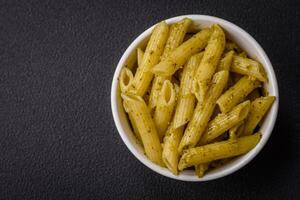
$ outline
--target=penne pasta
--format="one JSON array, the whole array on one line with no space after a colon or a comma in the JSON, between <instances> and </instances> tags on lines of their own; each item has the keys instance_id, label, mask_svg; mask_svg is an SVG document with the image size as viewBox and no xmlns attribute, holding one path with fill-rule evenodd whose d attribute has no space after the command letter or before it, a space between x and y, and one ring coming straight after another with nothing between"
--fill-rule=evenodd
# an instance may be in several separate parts
<instances>
[{"instance_id":1,"label":"penne pasta","mask_svg":"<svg viewBox=\"0 0 300 200\"><path fill-rule=\"evenodd\" d=\"M273 96L268 96L266 97L261 97L254 100L251 104L251 110L250 108L249 116L246 118L244 130L243 131L243 135L248 135L252 134L254 130L263 117L267 112L275 100L275 97Z\"/></svg>"},{"instance_id":2,"label":"penne pasta","mask_svg":"<svg viewBox=\"0 0 300 200\"><path fill-rule=\"evenodd\" d=\"M138 122L136 122L132 112L129 112L129 109L125 101L123 101L123 106L125 111L128 115L129 119L131 123L132 128L135 135L140 142L142 141L136 124Z\"/></svg>"},{"instance_id":3,"label":"penne pasta","mask_svg":"<svg viewBox=\"0 0 300 200\"><path fill-rule=\"evenodd\" d=\"M219 136L224 133L228 130L233 127L246 118L249 112L250 108L250 102L249 100L240 104L233 108L231 112L219 114L216 118L209 122L206 132L205 132L200 140L201 145L209 143Z\"/></svg>"},{"instance_id":4,"label":"penne pasta","mask_svg":"<svg viewBox=\"0 0 300 200\"><path fill-rule=\"evenodd\" d=\"M169 80L172 78L169 76L163 76L155 75L155 79L154 77L153 82L150 94L148 107L152 110L157 106L158 97L164 82L167 80Z\"/></svg>"},{"instance_id":5,"label":"penne pasta","mask_svg":"<svg viewBox=\"0 0 300 200\"><path fill-rule=\"evenodd\" d=\"M233 58L232 65L230 69L233 72L238 73L244 75L252 76L256 78L260 81L265 82L267 81L267 78L263 68L261 64L256 61L253 60L245 57L238 56L234 56Z\"/></svg>"},{"instance_id":6,"label":"penne pasta","mask_svg":"<svg viewBox=\"0 0 300 200\"><path fill-rule=\"evenodd\" d=\"M214 143L203 146L188 149L184 153L179 161L178 168L180 171L188 167L221 159L228 158L244 154L248 152L255 147L258 142L260 141L261 135L260 133L256 133L256 134L235 139L236 140L231 140L219 142Z\"/></svg>"},{"instance_id":7,"label":"penne pasta","mask_svg":"<svg viewBox=\"0 0 300 200\"><path fill-rule=\"evenodd\" d=\"M165 60L173 50L179 46L183 41L183 40L188 28L192 22L189 18L185 18L184 19L177 23L171 25L170 27L169 34L163 53L161 57L161 61ZM149 108L152 109L156 107L158 95L165 80L170 80L171 76L165 76L155 75L153 82L153 84L150 95L149 104Z\"/></svg>"},{"instance_id":8,"label":"penne pasta","mask_svg":"<svg viewBox=\"0 0 300 200\"><path fill-rule=\"evenodd\" d=\"M196 99L194 95L192 93L191 95L181 96L179 96L179 101L178 99L177 105L175 110L174 121L174 127L178 128L179 127L188 123L190 120L193 114L195 107Z\"/></svg>"},{"instance_id":9,"label":"penne pasta","mask_svg":"<svg viewBox=\"0 0 300 200\"><path fill-rule=\"evenodd\" d=\"M136 95L130 94L121 94L122 97L125 103L127 111L132 115L133 123L135 124L138 131L140 135L144 148L146 154L149 159L155 163L160 165L163 166L162 157L162 150L157 131L156 130L155 126L147 106L142 98L142 97Z\"/></svg>"},{"instance_id":10,"label":"penne pasta","mask_svg":"<svg viewBox=\"0 0 300 200\"><path fill-rule=\"evenodd\" d=\"M196 54L190 58L184 67L183 70L180 87L179 91L179 95L173 121L174 121L174 127L177 128L182 126L187 123L191 119L194 109L196 101L195 97L192 93L191 90L193 81L193 77L196 69L198 67L201 60L203 56L203 53L198 53L200 54Z\"/></svg>"},{"instance_id":11,"label":"penne pasta","mask_svg":"<svg viewBox=\"0 0 300 200\"><path fill-rule=\"evenodd\" d=\"M207 28L201 31L193 36L193 37L181 44L180 46L173 50L167 58L159 63L153 67L152 72L158 75L169 76L174 74L189 58L189 57L205 48L206 45L211 33L211 29Z\"/></svg>"},{"instance_id":12,"label":"penne pasta","mask_svg":"<svg viewBox=\"0 0 300 200\"><path fill-rule=\"evenodd\" d=\"M225 35L221 27L217 25L213 25L212 29L213 29L212 35L211 36L205 49L203 57L197 70L194 79L195 85L197 81L197 84L199 88L199 98L197 94L198 101L203 101L206 93L209 87L209 84L215 72L221 56L223 52L225 44Z\"/></svg>"},{"instance_id":13,"label":"penne pasta","mask_svg":"<svg viewBox=\"0 0 300 200\"><path fill-rule=\"evenodd\" d=\"M184 127L174 128L175 127L171 124L168 129L165 137L164 138L164 145L162 154L162 158L164 163L171 172L175 175L179 174L178 173L178 167L179 155L177 150L183 133Z\"/></svg>"},{"instance_id":14,"label":"penne pasta","mask_svg":"<svg viewBox=\"0 0 300 200\"><path fill-rule=\"evenodd\" d=\"M163 85L158 98L157 105L156 109L154 113L154 122L160 139L161 141L163 137L171 120L171 119L176 101L176 92L172 84L169 80L166 80Z\"/></svg>"},{"instance_id":15,"label":"penne pasta","mask_svg":"<svg viewBox=\"0 0 300 200\"><path fill-rule=\"evenodd\" d=\"M162 55L165 44L168 36L169 28L167 24L163 21L156 25L151 36L142 59L141 66L138 67L133 81L133 86L132 86L134 93L140 96L143 96L147 90L150 84L153 77L153 75L151 72L152 67L159 62L160 56Z\"/></svg>"},{"instance_id":16,"label":"penne pasta","mask_svg":"<svg viewBox=\"0 0 300 200\"><path fill-rule=\"evenodd\" d=\"M187 18L185 18L183 19L177 23L171 25L170 27L169 36L165 46L163 54L161 60L165 60L175 48L182 44L183 41L186 33L188 29L192 23L191 19Z\"/></svg>"},{"instance_id":17,"label":"penne pasta","mask_svg":"<svg viewBox=\"0 0 300 200\"><path fill-rule=\"evenodd\" d=\"M227 90L217 101L217 103L221 111L221 112L225 113L231 110L234 106L243 101L248 94L256 88L260 86L260 82L256 80L256 79L252 77L244 76L234 85Z\"/></svg>"},{"instance_id":18,"label":"penne pasta","mask_svg":"<svg viewBox=\"0 0 300 200\"><path fill-rule=\"evenodd\" d=\"M220 71L215 74L213 78L211 86L208 92L207 98L204 103L199 102L197 105L192 118L187 127L185 131L182 139L179 146L178 150L181 155L182 151L188 148L194 147L198 142L201 137L214 110L216 103L216 101L221 94L227 82L228 78L228 71Z\"/></svg>"},{"instance_id":19,"label":"penne pasta","mask_svg":"<svg viewBox=\"0 0 300 200\"><path fill-rule=\"evenodd\" d=\"M131 70L127 69L129 68L124 67L121 72L119 79L119 83L120 87L122 93L127 93L130 88L132 84L133 79L133 75L131 71Z\"/></svg>"},{"instance_id":20,"label":"penne pasta","mask_svg":"<svg viewBox=\"0 0 300 200\"><path fill-rule=\"evenodd\" d=\"M120 89L121 89L121 93L127 93L131 86L133 78L133 76L132 72L128 68L124 67L121 72L119 79ZM123 106L125 111L128 115L129 119L130 120L133 131L140 142L141 140L141 139L140 135L136 126L136 122L135 122L133 117L131 113L129 113L129 111L128 106L127 106L125 101L123 101Z\"/></svg>"}]
</instances>

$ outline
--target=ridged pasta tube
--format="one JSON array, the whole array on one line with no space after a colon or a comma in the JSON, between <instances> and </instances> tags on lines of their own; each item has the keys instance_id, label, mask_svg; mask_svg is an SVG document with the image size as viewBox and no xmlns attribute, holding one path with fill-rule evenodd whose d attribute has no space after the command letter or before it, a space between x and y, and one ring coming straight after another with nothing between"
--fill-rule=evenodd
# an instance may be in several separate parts
<instances>
[{"instance_id":1,"label":"ridged pasta tube","mask_svg":"<svg viewBox=\"0 0 300 200\"><path fill-rule=\"evenodd\" d=\"M203 101L205 97L205 95L209 87L209 84L216 70L217 66L219 62L225 46L225 35L221 27L220 26L215 24L212 28L213 30L212 34L205 49L204 54L199 66L196 71L196 73L194 79L195 85L197 81L197 83L199 87L199 95L197 95L198 101Z\"/></svg>"},{"instance_id":2,"label":"ridged pasta tube","mask_svg":"<svg viewBox=\"0 0 300 200\"><path fill-rule=\"evenodd\" d=\"M188 149L184 153L181 158L179 162L178 167L180 171L188 167L201 164L203 163L207 163L212 161L221 159L228 158L244 154L248 152L255 147L260 140L261 136L260 132L256 134L235 139L236 140L231 140L219 142L214 143L198 147Z\"/></svg>"},{"instance_id":3,"label":"ridged pasta tube","mask_svg":"<svg viewBox=\"0 0 300 200\"><path fill-rule=\"evenodd\" d=\"M168 80L166 80L163 85L159 95L156 108L154 114L154 122L160 139L161 141L163 137L171 120L174 108L176 101L176 93L172 83Z\"/></svg>"},{"instance_id":4,"label":"ridged pasta tube","mask_svg":"<svg viewBox=\"0 0 300 200\"><path fill-rule=\"evenodd\" d=\"M145 150L145 152L148 158L155 163L160 165L163 166L162 157L162 150L158 134L148 108L142 97L128 93L129 94L121 94L122 97L125 103L129 113L131 114L135 124L141 137L142 142Z\"/></svg>"},{"instance_id":5,"label":"ridged pasta tube","mask_svg":"<svg viewBox=\"0 0 300 200\"><path fill-rule=\"evenodd\" d=\"M250 109L250 102L249 100L240 104L235 107L231 111L227 113L223 113L219 114L216 118L209 122L206 132L205 132L200 140L200 144L206 144L210 142L231 128L236 125L247 117L248 114Z\"/></svg>"},{"instance_id":6,"label":"ridged pasta tube","mask_svg":"<svg viewBox=\"0 0 300 200\"><path fill-rule=\"evenodd\" d=\"M134 93L140 96L143 96L147 90L150 84L153 77L153 73L151 71L152 67L158 63L161 55L162 55L165 44L168 36L169 28L167 24L163 21L156 25L153 31L145 51L143 57L141 64L137 69L133 82L133 89Z\"/></svg>"},{"instance_id":7,"label":"ridged pasta tube","mask_svg":"<svg viewBox=\"0 0 300 200\"><path fill-rule=\"evenodd\" d=\"M175 127L171 124L169 127L165 137L164 138L164 143L162 157L164 163L171 172L175 175L179 174L178 173L178 167L179 155L177 150L183 133L184 127L174 128Z\"/></svg>"},{"instance_id":8,"label":"ridged pasta tube","mask_svg":"<svg viewBox=\"0 0 300 200\"><path fill-rule=\"evenodd\" d=\"M255 79L255 78L247 76L244 76L234 85L227 90L217 101L217 103L221 111L221 112L225 113L229 111L236 105L243 101L248 94L256 88L260 86L260 82Z\"/></svg>"},{"instance_id":9,"label":"ridged pasta tube","mask_svg":"<svg viewBox=\"0 0 300 200\"><path fill-rule=\"evenodd\" d=\"M249 114L250 115L246 118L245 125L243 132L243 135L248 135L252 134L254 130L258 124L267 112L275 100L275 97L273 96L268 96L266 97L261 97L254 100L251 104L251 108Z\"/></svg>"},{"instance_id":10,"label":"ridged pasta tube","mask_svg":"<svg viewBox=\"0 0 300 200\"><path fill-rule=\"evenodd\" d=\"M244 75L252 76L256 78L260 81L265 82L267 81L267 77L263 68L261 64L258 62L254 60L247 58L246 58L239 56L234 56L230 70L233 72L238 73Z\"/></svg>"},{"instance_id":11,"label":"ridged pasta tube","mask_svg":"<svg viewBox=\"0 0 300 200\"><path fill-rule=\"evenodd\" d=\"M184 67L183 70L180 87L179 95L173 121L174 121L174 127L177 128L185 124L190 121L191 118L194 111L196 100L195 96L194 95L191 90L192 88L194 74L197 67L198 67L201 60L203 56L203 52L201 53L196 54L190 58Z\"/></svg>"}]
</instances>

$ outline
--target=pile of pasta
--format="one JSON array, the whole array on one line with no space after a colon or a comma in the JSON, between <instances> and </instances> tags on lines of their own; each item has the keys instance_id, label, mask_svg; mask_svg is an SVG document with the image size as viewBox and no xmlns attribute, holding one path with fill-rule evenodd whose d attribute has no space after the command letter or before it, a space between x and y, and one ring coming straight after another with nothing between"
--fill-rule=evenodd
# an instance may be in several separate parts
<instances>
[{"instance_id":1,"label":"pile of pasta","mask_svg":"<svg viewBox=\"0 0 300 200\"><path fill-rule=\"evenodd\" d=\"M124 109L128 115L133 131L145 150L146 156L153 162L161 166L166 167L175 175L187 168L194 168L197 175L202 178L206 171L228 161L234 157L247 153L260 141L261 133L256 132L263 118L275 100L275 96L269 96L263 91L262 86L268 80L263 67L260 63L247 57L247 54L240 49L237 44L227 39L223 30L219 25L215 24L196 33L191 19L186 18L174 24L169 25L164 21L157 24L154 28L145 49L138 48L135 55L127 63L122 70L119 79L119 83Z\"/></svg>"}]
</instances>

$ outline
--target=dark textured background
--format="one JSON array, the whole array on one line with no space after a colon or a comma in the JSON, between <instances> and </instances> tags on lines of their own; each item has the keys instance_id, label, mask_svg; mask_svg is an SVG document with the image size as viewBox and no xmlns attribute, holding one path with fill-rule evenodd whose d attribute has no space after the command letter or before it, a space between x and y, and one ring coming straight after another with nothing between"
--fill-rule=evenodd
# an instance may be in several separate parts
<instances>
[{"instance_id":1,"label":"dark textured background","mask_svg":"<svg viewBox=\"0 0 300 200\"><path fill-rule=\"evenodd\" d=\"M0 6L0 156L0 199L190 199L299 199L300 191L300 125L299 116L300 36L300 5L294 1L218 1L214 0L204 1L101 1L27 1L1 1ZM122 54L135 37L148 27L160 20L183 14L204 14L217 16L228 20L245 29L262 45L273 64L279 82L280 96L280 108L278 120L271 139L261 153L248 165L239 171L225 178L205 183L189 183L172 180L159 175L145 167L129 152L119 136L113 122L110 105L110 90L113 73Z\"/></svg>"}]
</instances>

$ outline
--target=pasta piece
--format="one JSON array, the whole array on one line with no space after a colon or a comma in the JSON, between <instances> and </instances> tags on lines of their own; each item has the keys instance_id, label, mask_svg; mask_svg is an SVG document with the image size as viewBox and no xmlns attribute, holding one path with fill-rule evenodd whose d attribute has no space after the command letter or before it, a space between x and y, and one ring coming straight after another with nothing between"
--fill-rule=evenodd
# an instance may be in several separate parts
<instances>
[{"instance_id":1,"label":"pasta piece","mask_svg":"<svg viewBox=\"0 0 300 200\"><path fill-rule=\"evenodd\" d=\"M243 101L248 94L256 88L260 86L260 82L256 80L252 77L244 76L234 85L225 92L217 101L217 103L221 111L221 112L225 113L231 110L234 106Z\"/></svg>"},{"instance_id":2,"label":"pasta piece","mask_svg":"<svg viewBox=\"0 0 300 200\"><path fill-rule=\"evenodd\" d=\"M210 142L222 134L226 131L233 127L246 118L249 112L250 106L250 101L248 100L238 105L232 109L232 111L225 113L220 114L208 124L207 130L203 135L203 136L200 141L200 144L206 144Z\"/></svg>"},{"instance_id":3,"label":"pasta piece","mask_svg":"<svg viewBox=\"0 0 300 200\"><path fill-rule=\"evenodd\" d=\"M260 141L261 135L260 133L256 133L256 134L239 138L235 140L231 140L219 142L214 143L203 146L192 148L185 151L181 158L179 162L178 167L180 171L188 167L201 164L203 163L207 163L212 161L221 159L228 158L244 154L248 152L255 147L258 142Z\"/></svg>"},{"instance_id":4,"label":"pasta piece","mask_svg":"<svg viewBox=\"0 0 300 200\"><path fill-rule=\"evenodd\" d=\"M219 61L224 49L225 45L225 35L223 31L220 26L214 24L212 28L213 30L212 34L209 40L202 59L198 68L195 75L194 79L195 85L197 81L197 83L199 88L199 97L198 101L203 101L206 93L209 87L209 83L211 82L211 79L215 72Z\"/></svg>"},{"instance_id":5,"label":"pasta piece","mask_svg":"<svg viewBox=\"0 0 300 200\"><path fill-rule=\"evenodd\" d=\"M207 170L208 170L209 166L209 163L202 163L204 164L195 165L195 171L196 175L200 178L202 178Z\"/></svg>"},{"instance_id":6,"label":"pasta piece","mask_svg":"<svg viewBox=\"0 0 300 200\"><path fill-rule=\"evenodd\" d=\"M149 102L148 107L152 110L157 106L157 102L159 94L161 90L163 84L166 80L170 80L171 77L169 76L163 76L155 75L155 79L154 77L153 82L150 94Z\"/></svg>"},{"instance_id":7,"label":"pasta piece","mask_svg":"<svg viewBox=\"0 0 300 200\"><path fill-rule=\"evenodd\" d=\"M128 68L124 67L121 72L119 79L120 88L122 93L126 93L130 88L132 84L133 79L133 75L131 71Z\"/></svg>"},{"instance_id":8,"label":"pasta piece","mask_svg":"<svg viewBox=\"0 0 300 200\"><path fill-rule=\"evenodd\" d=\"M133 131L138 140L141 142L142 140L137 127L135 119L133 116L132 112L129 112L129 109L125 101L123 101L123 106L125 111L128 115L129 119L130 120Z\"/></svg>"},{"instance_id":9,"label":"pasta piece","mask_svg":"<svg viewBox=\"0 0 300 200\"><path fill-rule=\"evenodd\" d=\"M189 122L193 114L195 107L196 100L194 95L192 94L184 96L179 96L179 99L175 110L174 121L174 127L178 128L179 127Z\"/></svg>"},{"instance_id":10,"label":"pasta piece","mask_svg":"<svg viewBox=\"0 0 300 200\"><path fill-rule=\"evenodd\" d=\"M140 67L142 63L143 55L144 57L144 53L139 47L137 50L137 59L138 67Z\"/></svg>"},{"instance_id":11,"label":"pasta piece","mask_svg":"<svg viewBox=\"0 0 300 200\"><path fill-rule=\"evenodd\" d=\"M256 61L252 60L253 59L246 58L239 56L234 56L233 58L232 65L230 69L233 72L238 73L244 75L252 76L256 78L260 81L265 82L267 81L267 78L263 68L261 64Z\"/></svg>"},{"instance_id":12,"label":"pasta piece","mask_svg":"<svg viewBox=\"0 0 300 200\"><path fill-rule=\"evenodd\" d=\"M160 140L162 140L163 137L171 120L172 115L176 101L176 94L174 88L172 84L169 80L166 80L163 85L158 98L157 105L156 109L154 113L154 120Z\"/></svg>"},{"instance_id":13,"label":"pasta piece","mask_svg":"<svg viewBox=\"0 0 300 200\"><path fill-rule=\"evenodd\" d=\"M169 34L161 59L162 61L166 59L172 51L180 45L183 41L185 35L188 28L192 22L189 18L185 18L184 19L170 26ZM155 77L153 81L153 85L151 90L149 102L149 108L152 109L156 107L158 95L165 80L170 80L171 76L163 76L155 75Z\"/></svg>"},{"instance_id":14,"label":"pasta piece","mask_svg":"<svg viewBox=\"0 0 300 200\"><path fill-rule=\"evenodd\" d=\"M248 135L252 134L257 125L263 117L267 112L275 100L275 97L273 96L269 96L265 97L262 97L258 98L251 103L251 108L248 116L245 122L245 126L243 131L243 135Z\"/></svg>"},{"instance_id":15,"label":"pasta piece","mask_svg":"<svg viewBox=\"0 0 300 200\"><path fill-rule=\"evenodd\" d=\"M128 68L124 67L121 72L120 76L119 81L121 92L122 93L127 93L131 86L133 78L133 74L132 73ZM128 114L129 118L130 119L133 131L140 142L141 140L141 139L140 135L136 126L136 122L135 122L133 117L131 113L129 113L129 110L127 105L126 107L126 103L127 102L123 101L123 106L125 110Z\"/></svg>"},{"instance_id":16,"label":"pasta piece","mask_svg":"<svg viewBox=\"0 0 300 200\"><path fill-rule=\"evenodd\" d=\"M227 70L231 70L230 69L231 66L234 53L234 51L230 51L226 53L224 57L225 58L222 58L218 66L217 71Z\"/></svg>"},{"instance_id":17,"label":"pasta piece","mask_svg":"<svg viewBox=\"0 0 300 200\"><path fill-rule=\"evenodd\" d=\"M196 54L190 58L183 69L183 72L181 80L179 95L174 117L173 122L174 120L174 127L177 128L187 123L191 119L194 109L196 100L194 95L193 95L191 91L195 69L198 67L201 60L203 56L203 53L198 53L200 54Z\"/></svg>"},{"instance_id":18,"label":"pasta piece","mask_svg":"<svg viewBox=\"0 0 300 200\"><path fill-rule=\"evenodd\" d=\"M207 28L201 31L188 40L172 51L168 57L153 67L152 72L158 75L162 75L167 76L173 75L189 58L192 55L196 53L201 51L207 44L207 42L211 34L211 29Z\"/></svg>"},{"instance_id":19,"label":"pasta piece","mask_svg":"<svg viewBox=\"0 0 300 200\"><path fill-rule=\"evenodd\" d=\"M174 175L178 175L178 167L179 155L177 149L183 133L184 127L174 128L171 123L168 129L165 137L164 138L164 145L162 154L162 158L164 163L167 167Z\"/></svg>"},{"instance_id":20,"label":"pasta piece","mask_svg":"<svg viewBox=\"0 0 300 200\"><path fill-rule=\"evenodd\" d=\"M177 23L171 25L170 28L169 35L161 60L165 60L175 48L182 44L183 40L188 29L192 22L192 20L188 18L185 18L183 19Z\"/></svg>"},{"instance_id":21,"label":"pasta piece","mask_svg":"<svg viewBox=\"0 0 300 200\"><path fill-rule=\"evenodd\" d=\"M168 36L169 28L167 24L163 21L156 25L151 36L145 51L141 64L137 69L133 82L133 89L134 93L140 96L143 96L147 90L150 84L153 77L153 75L151 72L152 67L158 63L161 55L162 55L165 44Z\"/></svg>"},{"instance_id":22,"label":"pasta piece","mask_svg":"<svg viewBox=\"0 0 300 200\"><path fill-rule=\"evenodd\" d=\"M132 116L133 122L136 126L141 138L144 148L146 154L149 159L155 163L160 165L163 166L162 157L162 150L157 131L156 130L155 126L147 106L142 98L142 97L127 93L129 94L121 94L122 97L125 102L128 111Z\"/></svg>"},{"instance_id":23,"label":"pasta piece","mask_svg":"<svg viewBox=\"0 0 300 200\"><path fill-rule=\"evenodd\" d=\"M201 137L214 110L216 103L216 101L221 94L227 82L228 78L228 71L220 71L215 74L212 81L212 84L208 92L207 99L202 103L199 102L197 105L192 118L187 127L185 131L182 139L179 146L178 150L181 155L182 151L188 148L194 147L198 142Z\"/></svg>"}]
</instances>

